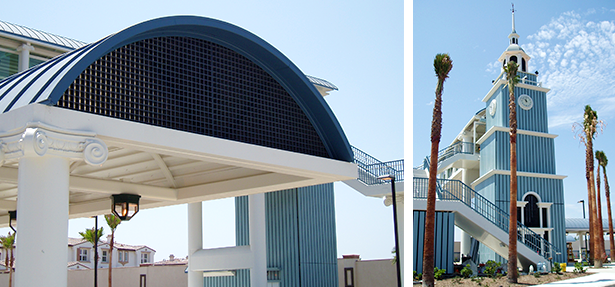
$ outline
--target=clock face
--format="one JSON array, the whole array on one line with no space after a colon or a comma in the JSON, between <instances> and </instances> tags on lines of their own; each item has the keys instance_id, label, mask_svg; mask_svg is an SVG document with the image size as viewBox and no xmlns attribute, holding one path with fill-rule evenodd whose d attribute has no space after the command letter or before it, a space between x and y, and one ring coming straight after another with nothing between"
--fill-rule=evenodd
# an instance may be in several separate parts
<instances>
[{"instance_id":1,"label":"clock face","mask_svg":"<svg viewBox=\"0 0 615 287\"><path fill-rule=\"evenodd\" d=\"M527 95L523 94L525 95L521 95L518 100L519 101L519 105L522 109L527 110L531 109L533 106L533 102L532 98Z\"/></svg>"},{"instance_id":2,"label":"clock face","mask_svg":"<svg viewBox=\"0 0 615 287\"><path fill-rule=\"evenodd\" d=\"M489 107L489 112L491 116L494 116L496 111L497 105L497 101L494 99L493 99L490 104Z\"/></svg>"}]
</instances>

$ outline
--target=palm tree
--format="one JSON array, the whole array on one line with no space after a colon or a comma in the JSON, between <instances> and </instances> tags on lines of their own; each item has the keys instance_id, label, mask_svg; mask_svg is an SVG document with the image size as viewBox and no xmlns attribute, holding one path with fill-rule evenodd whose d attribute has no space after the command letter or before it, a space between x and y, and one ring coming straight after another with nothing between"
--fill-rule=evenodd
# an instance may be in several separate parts
<instances>
[{"instance_id":1,"label":"palm tree","mask_svg":"<svg viewBox=\"0 0 615 287\"><path fill-rule=\"evenodd\" d=\"M593 257L595 267L602 267L601 254L604 254L604 250L600 250L600 246L598 238L601 237L602 231L599 227L597 218L596 207L596 199L594 175L593 141L598 127L602 128L602 122L597 119L597 112L592 109L590 105L585 105L584 118L582 125L577 123L573 124L573 133L578 126L582 128L578 135L586 147L586 176L588 191L588 197L590 237L590 258Z\"/></svg>"},{"instance_id":2,"label":"palm tree","mask_svg":"<svg viewBox=\"0 0 615 287\"><path fill-rule=\"evenodd\" d=\"M597 190L596 198L596 202L597 218L599 230L601 231L601 235L598 239L597 243L601 245L600 246L601 250L605 250L604 236L602 236L602 232L604 229L602 222L601 201L601 195L600 190L601 186L600 179L600 160L598 160L598 162L599 166L595 169L597 169L596 184L596 192ZM600 253L600 258L605 258L607 254ZM598 151L596 151L596 160L598 155Z\"/></svg>"},{"instance_id":3,"label":"palm tree","mask_svg":"<svg viewBox=\"0 0 615 287\"><path fill-rule=\"evenodd\" d=\"M437 174L438 153L441 134L442 110L441 110L443 86L444 82L448 77L448 75L452 68L452 60L448 54L437 54L434 60L434 69L438 80L435 95L436 96L434 105L431 132L431 150L428 189L427 209L426 211L423 259L423 282L422 286L434 287L434 245L435 223L435 210Z\"/></svg>"},{"instance_id":4,"label":"palm tree","mask_svg":"<svg viewBox=\"0 0 615 287\"><path fill-rule=\"evenodd\" d=\"M112 287L112 257L114 245L114 233L121 221L118 217L113 214L106 214L105 217L108 226L110 227L111 231L111 239L109 243L109 264L108 283L108 287Z\"/></svg>"},{"instance_id":5,"label":"palm tree","mask_svg":"<svg viewBox=\"0 0 615 287\"><path fill-rule=\"evenodd\" d=\"M9 282L8 287L12 286L12 278L13 268L14 258L13 254L15 239L15 234L10 232L9 232L7 236L0 236L0 245L1 243L3 249L7 250L7 254L5 254L5 265L6 267L9 271Z\"/></svg>"},{"instance_id":6,"label":"palm tree","mask_svg":"<svg viewBox=\"0 0 615 287\"><path fill-rule=\"evenodd\" d=\"M610 254L611 262L614 262L615 258L615 244L613 232L612 214L611 210L610 195L610 190L606 171L606 167L608 163L608 159L603 151L596 151L596 159L598 159L599 164L603 169L605 185L605 192L607 204L607 208L609 227L610 250Z\"/></svg>"},{"instance_id":7,"label":"palm tree","mask_svg":"<svg viewBox=\"0 0 615 287\"><path fill-rule=\"evenodd\" d=\"M508 272L507 277L509 283L517 283L518 274L517 263L517 184L517 161L516 150L517 128L516 109L514 89L516 84L519 82L519 77L517 74L518 66L514 61L509 61L507 65L503 68L506 75L507 83L509 94L509 125L510 129L509 133L510 137L510 169L511 173L510 178L510 199L509 222L509 237Z\"/></svg>"}]
</instances>

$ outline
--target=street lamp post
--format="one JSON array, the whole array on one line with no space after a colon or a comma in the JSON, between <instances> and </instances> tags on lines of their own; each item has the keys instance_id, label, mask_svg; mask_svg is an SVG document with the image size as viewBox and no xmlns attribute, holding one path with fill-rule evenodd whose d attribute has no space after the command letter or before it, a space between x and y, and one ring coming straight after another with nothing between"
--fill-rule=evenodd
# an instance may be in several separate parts
<instances>
[{"instance_id":1,"label":"street lamp post","mask_svg":"<svg viewBox=\"0 0 615 287\"><path fill-rule=\"evenodd\" d=\"M400 265L401 255L399 251L398 229L397 212L396 198L395 183L395 176L391 174L392 175L384 175L377 178L384 181L390 181L391 183L392 202L393 210L394 229L395 239L395 251L397 256L396 265L397 277L398 287L401 287L401 274Z\"/></svg>"},{"instance_id":2,"label":"street lamp post","mask_svg":"<svg viewBox=\"0 0 615 287\"><path fill-rule=\"evenodd\" d=\"M586 232L584 232L583 237L584 235L585 248L586 252L585 256L586 254L586 260L587 258L587 252L588 254L587 245L587 241ZM580 203L581 203L583 207L583 218L586 219L584 200L581 200L577 202Z\"/></svg>"}]
</instances>

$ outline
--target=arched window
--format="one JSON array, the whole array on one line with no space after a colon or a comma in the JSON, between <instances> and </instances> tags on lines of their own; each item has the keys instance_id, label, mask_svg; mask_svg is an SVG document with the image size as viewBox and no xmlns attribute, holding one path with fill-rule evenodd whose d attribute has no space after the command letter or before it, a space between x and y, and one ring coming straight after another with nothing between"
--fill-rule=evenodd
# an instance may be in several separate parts
<instances>
[{"instance_id":1,"label":"arched window","mask_svg":"<svg viewBox=\"0 0 615 287\"><path fill-rule=\"evenodd\" d=\"M522 62L521 69L522 71L526 72L526 62L524 58L522 58Z\"/></svg>"},{"instance_id":2,"label":"arched window","mask_svg":"<svg viewBox=\"0 0 615 287\"><path fill-rule=\"evenodd\" d=\"M532 194L528 194L524 199L527 203L524 209L524 224L528 227L540 227L540 211L538 205L538 201L537 197Z\"/></svg>"},{"instance_id":3,"label":"arched window","mask_svg":"<svg viewBox=\"0 0 615 287\"><path fill-rule=\"evenodd\" d=\"M517 57L515 56L511 56L510 59L510 61L517 63Z\"/></svg>"}]
</instances>

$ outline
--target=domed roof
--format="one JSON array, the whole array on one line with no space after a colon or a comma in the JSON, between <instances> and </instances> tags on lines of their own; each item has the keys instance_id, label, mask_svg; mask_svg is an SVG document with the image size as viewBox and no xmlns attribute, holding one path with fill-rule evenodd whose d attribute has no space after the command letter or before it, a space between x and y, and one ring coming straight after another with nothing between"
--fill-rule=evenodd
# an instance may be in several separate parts
<instances>
[{"instance_id":1,"label":"domed roof","mask_svg":"<svg viewBox=\"0 0 615 287\"><path fill-rule=\"evenodd\" d=\"M521 51L526 52L517 44L510 44L506 50L507 51Z\"/></svg>"}]
</instances>

